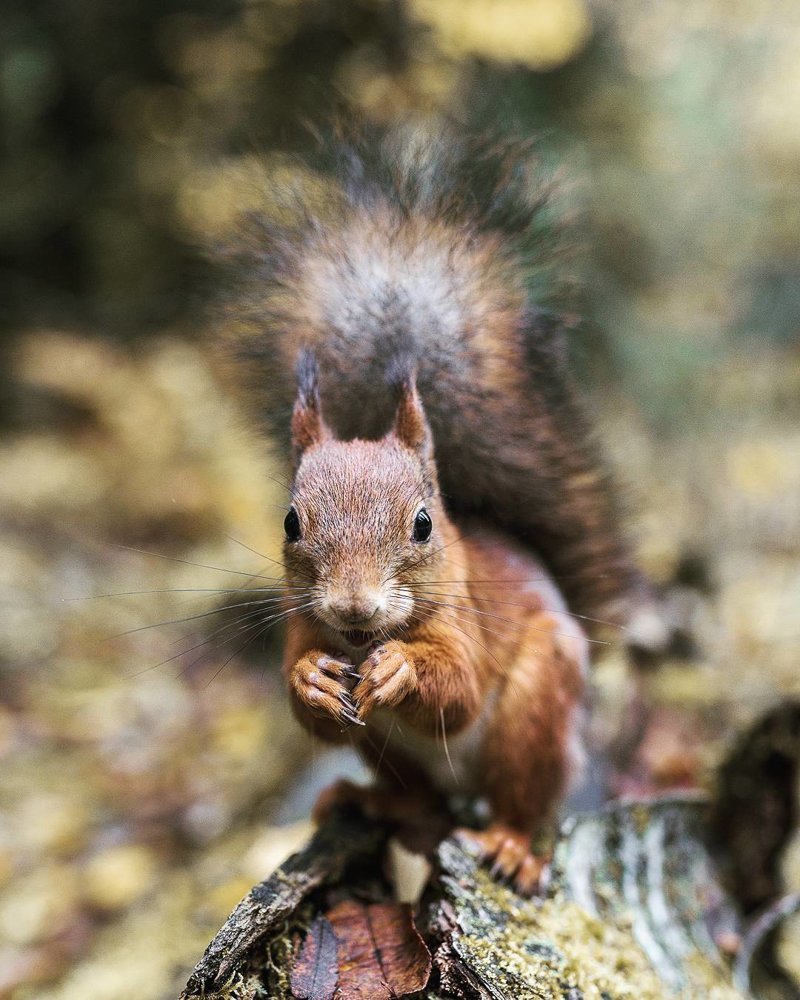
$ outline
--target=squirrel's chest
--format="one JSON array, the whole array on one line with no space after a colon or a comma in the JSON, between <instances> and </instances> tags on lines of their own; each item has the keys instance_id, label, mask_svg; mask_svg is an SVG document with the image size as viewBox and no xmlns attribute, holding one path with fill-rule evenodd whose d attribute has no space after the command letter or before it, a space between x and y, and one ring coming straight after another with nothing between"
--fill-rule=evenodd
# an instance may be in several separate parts
<instances>
[{"instance_id":1,"label":"squirrel's chest","mask_svg":"<svg viewBox=\"0 0 800 1000\"><path fill-rule=\"evenodd\" d=\"M477 795L482 791L483 747L497 696L494 692L485 699L482 711L470 724L453 735L441 730L433 734L419 731L390 709L377 709L370 715L369 726L372 749L382 760L381 770L386 769L390 775L395 762L406 761L424 772L436 790L448 795Z\"/></svg>"}]
</instances>

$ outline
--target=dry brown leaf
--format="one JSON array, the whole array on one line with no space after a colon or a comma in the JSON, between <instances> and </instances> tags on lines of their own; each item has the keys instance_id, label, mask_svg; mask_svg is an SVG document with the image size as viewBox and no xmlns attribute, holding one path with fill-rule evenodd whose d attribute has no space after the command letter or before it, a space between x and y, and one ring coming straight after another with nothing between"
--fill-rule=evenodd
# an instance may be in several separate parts
<instances>
[{"instance_id":1,"label":"dry brown leaf","mask_svg":"<svg viewBox=\"0 0 800 1000\"><path fill-rule=\"evenodd\" d=\"M337 941L330 923L325 916L320 915L312 922L291 973L291 988L293 996L299 1000L333 1000L338 982L337 967Z\"/></svg>"},{"instance_id":2,"label":"dry brown leaf","mask_svg":"<svg viewBox=\"0 0 800 1000\"><path fill-rule=\"evenodd\" d=\"M338 947L339 983L334 1000L385 1000L414 993L424 988L429 978L431 967L431 954L415 927L410 907L405 904L375 904L367 906L347 899L326 914L335 933Z\"/></svg>"}]
</instances>

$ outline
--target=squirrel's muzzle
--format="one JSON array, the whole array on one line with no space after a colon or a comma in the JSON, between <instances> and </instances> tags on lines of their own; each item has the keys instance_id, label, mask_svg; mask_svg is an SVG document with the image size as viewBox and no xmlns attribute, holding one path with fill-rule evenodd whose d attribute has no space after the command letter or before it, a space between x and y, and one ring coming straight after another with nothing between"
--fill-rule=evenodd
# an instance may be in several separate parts
<instances>
[{"instance_id":1,"label":"squirrel's muzzle","mask_svg":"<svg viewBox=\"0 0 800 1000\"><path fill-rule=\"evenodd\" d=\"M329 613L339 621L343 628L348 628L369 625L383 609L385 602L379 595L372 592L342 595L336 595L329 598L327 605Z\"/></svg>"}]
</instances>

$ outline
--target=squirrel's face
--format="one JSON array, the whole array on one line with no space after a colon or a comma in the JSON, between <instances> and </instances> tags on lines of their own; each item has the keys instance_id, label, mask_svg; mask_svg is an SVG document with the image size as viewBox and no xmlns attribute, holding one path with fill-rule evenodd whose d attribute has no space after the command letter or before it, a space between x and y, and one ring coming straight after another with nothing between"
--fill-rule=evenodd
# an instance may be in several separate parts
<instances>
[{"instance_id":1,"label":"squirrel's face","mask_svg":"<svg viewBox=\"0 0 800 1000\"><path fill-rule=\"evenodd\" d=\"M307 588L313 615L355 648L386 637L409 622L415 616L415 588L429 577L441 557L443 514L434 484L414 453L392 436L377 442L342 442L330 440L304 454L295 479L292 505L285 520L284 558L289 586Z\"/></svg>"},{"instance_id":2,"label":"squirrel's face","mask_svg":"<svg viewBox=\"0 0 800 1000\"><path fill-rule=\"evenodd\" d=\"M412 379L407 378L399 383L400 401L393 429L380 441L336 441L321 418L315 360L305 354L298 367L299 392L292 419L292 435L295 464L292 505L285 519L284 559L290 599L355 648L386 638L421 614L415 607L415 587L430 578L440 560L445 516L439 501L430 430Z\"/></svg>"}]
</instances>

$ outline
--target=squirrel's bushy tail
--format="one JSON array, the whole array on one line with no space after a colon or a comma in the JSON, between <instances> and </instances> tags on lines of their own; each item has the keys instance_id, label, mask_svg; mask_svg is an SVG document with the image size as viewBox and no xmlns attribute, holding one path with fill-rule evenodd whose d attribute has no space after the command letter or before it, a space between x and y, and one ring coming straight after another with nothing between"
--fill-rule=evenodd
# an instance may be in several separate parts
<instances>
[{"instance_id":1,"label":"squirrel's bushy tail","mask_svg":"<svg viewBox=\"0 0 800 1000\"><path fill-rule=\"evenodd\" d=\"M477 517L510 533L540 552L575 611L595 616L618 612L639 580L620 535L611 487L590 440L589 429L575 394L560 323L542 309L542 291L552 286L554 242L550 193L527 146L458 137L450 130L431 127L394 131L374 141L338 143L325 171L283 170L289 181L265 192L265 212L251 215L227 254L237 280L227 323L243 384L253 408L277 440L287 442L298 352L308 346L317 354L324 417L339 437L377 437L390 427L395 402L385 375L395 357L416 368L419 390L434 434L438 469L446 504L456 517Z\"/></svg>"}]
</instances>

